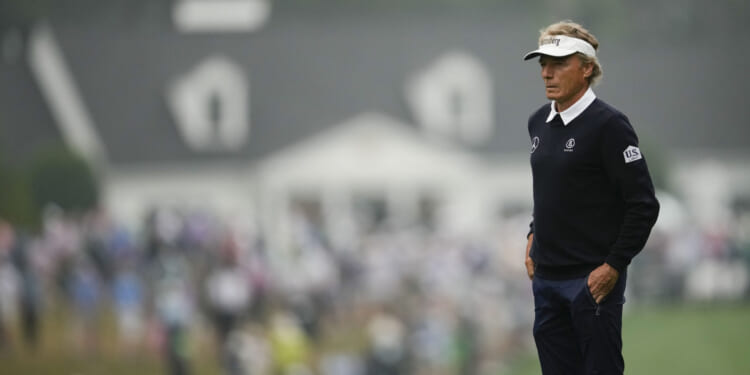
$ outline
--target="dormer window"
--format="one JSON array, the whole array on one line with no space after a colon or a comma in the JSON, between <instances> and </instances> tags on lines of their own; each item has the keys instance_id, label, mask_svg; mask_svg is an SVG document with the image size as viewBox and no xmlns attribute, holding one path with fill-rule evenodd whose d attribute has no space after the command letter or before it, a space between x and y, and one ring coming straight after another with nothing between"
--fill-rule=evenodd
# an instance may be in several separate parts
<instances>
[{"instance_id":1,"label":"dormer window","mask_svg":"<svg viewBox=\"0 0 750 375\"><path fill-rule=\"evenodd\" d=\"M169 88L167 94L168 103L180 133L187 145L196 151L230 151L238 149L246 143L249 132L249 90L246 76L241 67L224 57L210 57L202 62L194 69L176 80Z\"/></svg>"},{"instance_id":2,"label":"dormer window","mask_svg":"<svg viewBox=\"0 0 750 375\"><path fill-rule=\"evenodd\" d=\"M486 68L475 56L461 52L452 52L444 55L429 66L416 74L409 81L406 88L407 100L418 123L427 133L441 137L455 139L474 144L479 144L487 140L491 134L493 127L492 86L491 77Z\"/></svg>"}]
</instances>

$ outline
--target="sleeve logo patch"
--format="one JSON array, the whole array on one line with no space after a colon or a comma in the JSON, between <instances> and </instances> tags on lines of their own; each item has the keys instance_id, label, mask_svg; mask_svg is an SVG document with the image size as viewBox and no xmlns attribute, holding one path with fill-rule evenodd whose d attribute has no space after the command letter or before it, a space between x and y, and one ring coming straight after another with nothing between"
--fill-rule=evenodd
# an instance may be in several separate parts
<instances>
[{"instance_id":1,"label":"sleeve logo patch","mask_svg":"<svg viewBox=\"0 0 750 375\"><path fill-rule=\"evenodd\" d=\"M632 146L628 146L624 151L623 153L625 161L625 163L629 163L642 159L642 155L641 152L638 147Z\"/></svg>"}]
</instances>

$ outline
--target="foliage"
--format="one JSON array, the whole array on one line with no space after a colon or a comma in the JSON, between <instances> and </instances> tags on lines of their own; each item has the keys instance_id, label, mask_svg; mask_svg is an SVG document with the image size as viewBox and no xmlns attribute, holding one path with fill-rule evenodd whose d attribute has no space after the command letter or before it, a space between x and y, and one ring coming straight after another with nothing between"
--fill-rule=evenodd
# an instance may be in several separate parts
<instances>
[{"instance_id":1,"label":"foliage","mask_svg":"<svg viewBox=\"0 0 750 375\"><path fill-rule=\"evenodd\" d=\"M83 212L94 208L98 205L99 193L98 182L92 169L83 158L64 147L56 146L41 151L33 160L29 170L29 185L34 203L34 209L40 212L49 204L55 204L67 212Z\"/></svg>"},{"instance_id":2,"label":"foliage","mask_svg":"<svg viewBox=\"0 0 750 375\"><path fill-rule=\"evenodd\" d=\"M28 188L28 182L24 174L20 171L14 169L0 161L0 195L0 218L8 221L18 227L30 229L36 227L39 216L33 208L32 198Z\"/></svg>"}]
</instances>

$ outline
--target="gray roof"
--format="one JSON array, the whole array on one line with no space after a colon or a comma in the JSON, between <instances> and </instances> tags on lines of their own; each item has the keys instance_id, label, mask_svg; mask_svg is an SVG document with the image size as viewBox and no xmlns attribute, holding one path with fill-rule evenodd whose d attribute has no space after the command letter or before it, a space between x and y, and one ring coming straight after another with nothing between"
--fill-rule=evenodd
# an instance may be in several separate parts
<instances>
[{"instance_id":1,"label":"gray roof","mask_svg":"<svg viewBox=\"0 0 750 375\"><path fill-rule=\"evenodd\" d=\"M29 161L35 150L55 143L61 136L51 117L50 112L42 100L41 94L33 81L29 68L23 58L18 57L0 62L0 159L4 159L12 165L19 165Z\"/></svg>"},{"instance_id":2,"label":"gray roof","mask_svg":"<svg viewBox=\"0 0 750 375\"><path fill-rule=\"evenodd\" d=\"M94 7L90 13L73 17L59 11L50 16L51 24L113 164L204 159L256 159L364 112L382 112L410 124L415 121L404 99L404 84L409 76L449 50L458 49L475 55L489 67L494 80L496 130L492 139L476 151L482 153L515 153L527 150L526 118L545 101L536 63L522 61L521 56L535 45L538 29L550 20L532 16L531 9L492 7L478 7L472 10L443 7L431 10L389 8L364 11L356 6L294 7L276 1L269 24L255 33L219 35L189 35L177 33L170 19L170 2L157 2L123 18L122 7ZM599 97L627 113L642 139L667 150L696 148L747 150L750 131L741 109L746 99L745 88L750 86L750 75L744 73L748 52L725 53L750 33L749 28L728 22L688 37L679 33L650 34L644 30L597 31L603 20L591 26L601 41L600 56L605 72L604 82L595 89ZM178 134L163 95L170 80L192 69L200 60L213 54L225 55L243 66L249 75L251 95L251 133L248 144L236 152L197 153L188 148ZM40 97L28 75L18 78L3 65L0 74L0 110L13 117L12 124L35 124L25 129L8 132L3 119L2 133L47 138L55 135L48 112L38 104ZM23 86L19 95L10 87Z\"/></svg>"}]
</instances>

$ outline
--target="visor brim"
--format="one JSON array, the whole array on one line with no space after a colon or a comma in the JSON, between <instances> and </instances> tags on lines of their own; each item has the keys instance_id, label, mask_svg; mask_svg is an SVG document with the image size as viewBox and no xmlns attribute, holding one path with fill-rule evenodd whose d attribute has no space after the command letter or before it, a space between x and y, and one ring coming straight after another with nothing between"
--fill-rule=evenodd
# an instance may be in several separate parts
<instances>
[{"instance_id":1,"label":"visor brim","mask_svg":"<svg viewBox=\"0 0 750 375\"><path fill-rule=\"evenodd\" d=\"M544 55L556 57L564 57L572 55L578 52L560 48L539 48L539 49L532 51L528 53L524 56L524 61L528 60L541 55Z\"/></svg>"}]
</instances>

